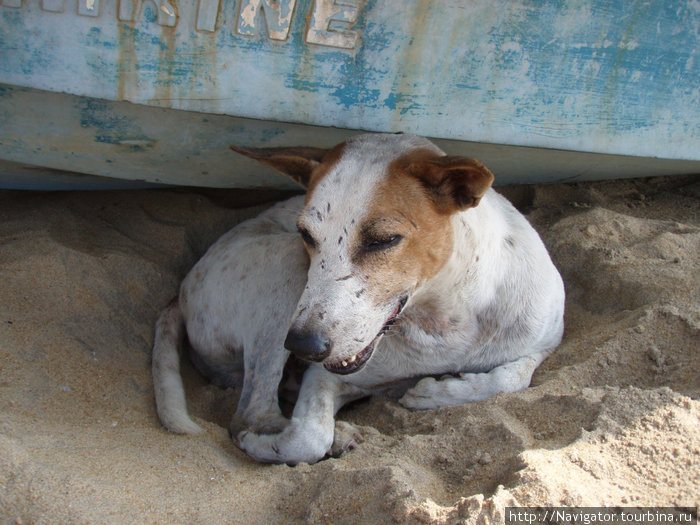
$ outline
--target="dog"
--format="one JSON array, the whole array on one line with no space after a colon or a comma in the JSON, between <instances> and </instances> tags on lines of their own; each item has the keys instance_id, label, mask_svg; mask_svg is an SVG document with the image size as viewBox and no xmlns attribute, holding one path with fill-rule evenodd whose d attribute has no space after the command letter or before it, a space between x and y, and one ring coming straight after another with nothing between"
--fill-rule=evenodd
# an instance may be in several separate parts
<instances>
[{"instance_id":1,"label":"dog","mask_svg":"<svg viewBox=\"0 0 700 525\"><path fill-rule=\"evenodd\" d=\"M186 329L196 367L222 387L242 383L241 396L229 430L240 448L257 461L289 464L310 463L357 444L353 427L335 421L335 413L347 402L371 395L393 393L405 408L430 409L479 401L499 393L512 393L528 387L534 370L562 340L565 293L563 283L541 239L522 214L491 188L494 175L475 159L447 155L427 139L407 134L364 134L330 148L231 148L285 174L306 188L306 195L294 197L233 228L215 243L184 279L178 297L162 312L156 324L152 368L158 416L166 428L179 433L194 433L203 430L188 416L177 351ZM284 418L279 405L278 390L290 353L307 363L291 418Z\"/></svg>"}]
</instances>

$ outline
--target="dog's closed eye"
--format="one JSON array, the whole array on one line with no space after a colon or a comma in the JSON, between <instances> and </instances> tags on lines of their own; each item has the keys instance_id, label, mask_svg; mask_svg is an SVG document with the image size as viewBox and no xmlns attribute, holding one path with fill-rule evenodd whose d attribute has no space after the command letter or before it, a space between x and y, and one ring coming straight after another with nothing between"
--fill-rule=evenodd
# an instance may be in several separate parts
<instances>
[{"instance_id":1,"label":"dog's closed eye","mask_svg":"<svg viewBox=\"0 0 700 525\"><path fill-rule=\"evenodd\" d=\"M298 226L298 230L301 236L304 243L310 248L312 248L316 246L316 242L315 240L309 232L309 231L304 228L300 226Z\"/></svg>"},{"instance_id":2,"label":"dog's closed eye","mask_svg":"<svg viewBox=\"0 0 700 525\"><path fill-rule=\"evenodd\" d=\"M368 235L363 239L363 247L366 252L370 252L388 249L398 244L403 238L400 234L393 234L391 235L376 236Z\"/></svg>"}]
</instances>

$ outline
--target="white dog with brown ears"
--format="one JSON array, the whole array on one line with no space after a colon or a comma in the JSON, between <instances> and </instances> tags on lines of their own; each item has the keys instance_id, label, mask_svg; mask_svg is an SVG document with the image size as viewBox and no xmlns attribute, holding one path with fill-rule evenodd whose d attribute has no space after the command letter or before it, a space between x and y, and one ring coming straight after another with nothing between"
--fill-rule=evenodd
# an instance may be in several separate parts
<instances>
[{"instance_id":1,"label":"white dog with brown ears","mask_svg":"<svg viewBox=\"0 0 700 525\"><path fill-rule=\"evenodd\" d=\"M490 188L494 175L474 159L448 156L425 138L399 134L360 135L329 150L313 148L234 149L284 173L308 189L305 196L292 198L241 224L219 239L184 279L179 296L158 319L153 354L153 372L158 415L171 431L186 433L202 431L188 416L179 368L178 346L186 328L196 366L220 385L244 384L231 429L238 446L258 461L294 464L318 461L331 452L352 446L352 427L335 422L335 413L346 402L373 394L399 392L401 405L415 409L432 409L482 400L501 392L510 393L526 388L536 367L561 342L565 293L562 281L536 231L510 203ZM290 351L308 363L291 419L284 418L279 408L278 389Z\"/></svg>"}]
</instances>

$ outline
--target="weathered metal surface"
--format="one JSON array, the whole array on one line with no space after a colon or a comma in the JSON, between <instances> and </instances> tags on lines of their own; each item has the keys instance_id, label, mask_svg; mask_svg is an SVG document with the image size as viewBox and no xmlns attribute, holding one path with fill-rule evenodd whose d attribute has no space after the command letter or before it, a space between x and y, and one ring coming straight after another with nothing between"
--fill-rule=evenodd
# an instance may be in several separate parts
<instances>
[{"instance_id":1,"label":"weathered metal surface","mask_svg":"<svg viewBox=\"0 0 700 525\"><path fill-rule=\"evenodd\" d=\"M316 126L381 131L405 131L454 140L672 159L700 160L700 3L696 0L563 2L559 0L457 0L433 2L426 0L21 0L0 0L0 83L165 108ZM158 135L139 137L136 129L129 130L130 144L112 132L81 134L82 120L59 122L76 149L126 148L150 150ZM0 134L10 120L22 119L25 107L6 108L0 116ZM257 143L280 144L273 124ZM0 159L11 160L6 148L0 144ZM39 164L35 156L18 161ZM315 141L329 132L308 135ZM17 140L33 141L31 134Z\"/></svg>"},{"instance_id":2,"label":"weathered metal surface","mask_svg":"<svg viewBox=\"0 0 700 525\"><path fill-rule=\"evenodd\" d=\"M70 174L74 172L124 179L126 187L132 187L134 182L160 183L217 187L259 188L263 187L296 188L291 181L258 163L230 151L228 145L307 144L329 147L345 139L356 131L188 112L0 85L0 160L0 187L51 189L81 188L86 189L111 188L119 185L116 181L96 178L92 180ZM525 182L550 182L669 174L700 173L700 161L666 160L641 157L607 155L437 139L436 143L449 153L478 157L496 173L498 185Z\"/></svg>"}]
</instances>

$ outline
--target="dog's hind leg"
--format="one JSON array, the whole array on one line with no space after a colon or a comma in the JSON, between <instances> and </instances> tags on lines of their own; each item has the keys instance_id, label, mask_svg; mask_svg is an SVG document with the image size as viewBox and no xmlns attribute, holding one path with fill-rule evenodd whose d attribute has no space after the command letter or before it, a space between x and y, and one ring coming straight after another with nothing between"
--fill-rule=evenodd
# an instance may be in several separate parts
<instances>
[{"instance_id":1,"label":"dog's hind leg","mask_svg":"<svg viewBox=\"0 0 700 525\"><path fill-rule=\"evenodd\" d=\"M157 411L159 417L164 426L173 432L182 433L199 433L204 430L191 420L187 411L184 388L180 372L180 354L179 350L184 334L184 326L182 313L176 298L161 313L156 324L154 343L152 355L152 371Z\"/></svg>"},{"instance_id":2,"label":"dog's hind leg","mask_svg":"<svg viewBox=\"0 0 700 525\"><path fill-rule=\"evenodd\" d=\"M513 361L502 364L485 373L462 373L455 377L450 376L437 380L431 377L423 378L398 401L404 406L413 409L434 409L479 401L490 397L498 393L513 393L524 389L529 386L534 371L550 352L544 351L527 355Z\"/></svg>"},{"instance_id":3,"label":"dog's hind leg","mask_svg":"<svg viewBox=\"0 0 700 525\"><path fill-rule=\"evenodd\" d=\"M238 434L238 446L255 459L262 462L296 464L302 462L312 463L320 460L330 452L334 442L335 428L334 415L345 402L363 395L359 390L340 381L337 376L332 375L319 366L311 366L305 374L297 403L290 423L280 433L263 435L245 431Z\"/></svg>"},{"instance_id":4,"label":"dog's hind leg","mask_svg":"<svg viewBox=\"0 0 700 525\"><path fill-rule=\"evenodd\" d=\"M352 425L344 421L335 420L334 437L331 449L328 454L333 457L338 457L347 450L351 450L355 448L364 441L359 430Z\"/></svg>"}]
</instances>

